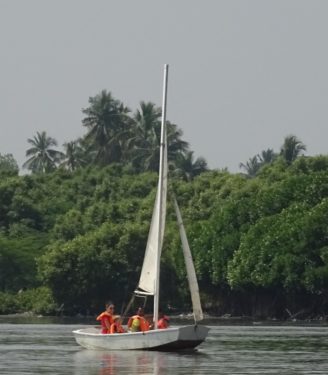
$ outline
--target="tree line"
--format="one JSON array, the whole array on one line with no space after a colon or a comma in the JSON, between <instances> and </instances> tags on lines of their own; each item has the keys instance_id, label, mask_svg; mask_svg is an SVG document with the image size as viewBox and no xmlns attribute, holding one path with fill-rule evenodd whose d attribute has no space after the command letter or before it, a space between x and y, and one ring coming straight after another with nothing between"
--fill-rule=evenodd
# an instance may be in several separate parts
<instances>
[{"instance_id":1,"label":"tree line","mask_svg":"<svg viewBox=\"0 0 328 375\"><path fill-rule=\"evenodd\" d=\"M88 129L86 136L75 144L74 157L68 163L68 154L59 156L46 134L40 133L30 143L26 165L32 173L18 177L18 165L10 154L0 156L0 313L31 310L38 313L53 314L62 311L67 314L94 313L102 308L104 300L110 298L123 305L129 298L137 283L143 259L157 183L157 162L160 111L153 105L143 103L144 108L130 116L126 108L105 91L90 100L90 106L82 111L87 115L83 120ZM192 162L192 153L177 126L172 126L171 130L170 169L172 185L180 204L193 255L204 307L209 313L279 318L325 316L328 311L327 223L328 187L328 156L307 157L302 154L307 148L296 136L287 136L278 154L270 149L261 152L240 167L246 172L233 174L226 170L208 170L205 160L199 163ZM172 205L169 204L162 263L161 286L161 302L164 310L171 306L188 311L190 304L182 253Z\"/></svg>"},{"instance_id":2,"label":"tree line","mask_svg":"<svg viewBox=\"0 0 328 375\"><path fill-rule=\"evenodd\" d=\"M84 117L81 123L86 130L86 134L78 139L64 144L64 152L57 149L57 140L47 135L46 131L38 132L33 138L27 139L31 147L26 152L27 161L22 166L33 173L47 173L53 171L59 167L72 171L87 165L103 166L115 163L127 165L137 172L152 171L158 170L161 110L150 102L140 102L140 108L133 112L120 101L114 98L110 92L104 90L97 95L89 98L89 106L82 110ZM207 170L207 164L204 158L200 157L194 160L193 152L189 150L189 144L182 139L182 131L173 123L167 121L168 153L168 158L172 168L178 173L200 173Z\"/></svg>"},{"instance_id":3,"label":"tree line","mask_svg":"<svg viewBox=\"0 0 328 375\"><path fill-rule=\"evenodd\" d=\"M59 150L57 141L44 131L37 132L35 136L26 140L31 147L27 149L26 154L27 159L22 167L33 173L49 173L60 167L71 171L90 165L104 166L114 163L118 163L129 166L137 172L152 171L158 171L161 109L156 107L154 103L141 101L140 106L134 113L119 100L114 98L110 92L104 90L95 96L89 98L89 106L81 110L85 116L82 120L82 124L87 130L86 134L82 137L64 144L64 152ZM209 169L206 160L202 157L194 158L194 152L190 150L188 142L182 139L182 130L176 125L167 121L168 155L171 172L186 178L191 178ZM306 151L306 147L294 134L286 137L279 154L272 149L265 150L251 158L245 163L240 163L239 167L250 177L254 177L263 165L270 163L280 156L290 165L302 152ZM19 169L17 164L12 155L1 155L2 171L6 169L12 173L17 173Z\"/></svg>"}]
</instances>

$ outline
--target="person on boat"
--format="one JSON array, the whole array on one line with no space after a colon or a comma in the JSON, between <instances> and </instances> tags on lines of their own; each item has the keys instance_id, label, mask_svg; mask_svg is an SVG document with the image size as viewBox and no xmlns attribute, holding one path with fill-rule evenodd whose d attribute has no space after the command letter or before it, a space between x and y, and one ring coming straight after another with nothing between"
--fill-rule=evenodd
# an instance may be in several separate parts
<instances>
[{"instance_id":1,"label":"person on boat","mask_svg":"<svg viewBox=\"0 0 328 375\"><path fill-rule=\"evenodd\" d=\"M169 324L169 317L165 315L162 313L159 314L159 319L157 324L157 328L160 329L164 329L168 328Z\"/></svg>"},{"instance_id":2,"label":"person on boat","mask_svg":"<svg viewBox=\"0 0 328 375\"><path fill-rule=\"evenodd\" d=\"M139 307L135 315L129 318L128 324L127 324L129 331L133 332L137 332L141 331L144 332L149 330L150 329L150 325L148 321L146 320L144 316L144 312L143 308Z\"/></svg>"},{"instance_id":3,"label":"person on boat","mask_svg":"<svg viewBox=\"0 0 328 375\"><path fill-rule=\"evenodd\" d=\"M105 334L109 334L110 332L111 326L114 322L113 318L114 308L115 306L110 302L108 303L106 303L106 310L97 317L96 320L101 322L101 326L102 328L101 333Z\"/></svg>"},{"instance_id":4,"label":"person on boat","mask_svg":"<svg viewBox=\"0 0 328 375\"><path fill-rule=\"evenodd\" d=\"M111 334L118 333L123 333L125 332L121 324L120 316L118 315L113 317L113 322L110 327L110 332Z\"/></svg>"}]
</instances>

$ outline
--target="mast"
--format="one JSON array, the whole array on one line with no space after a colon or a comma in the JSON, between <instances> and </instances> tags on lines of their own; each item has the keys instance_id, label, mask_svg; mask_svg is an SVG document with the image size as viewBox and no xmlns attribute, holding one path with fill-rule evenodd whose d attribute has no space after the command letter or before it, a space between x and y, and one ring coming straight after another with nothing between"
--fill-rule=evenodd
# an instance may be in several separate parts
<instances>
[{"instance_id":1,"label":"mast","mask_svg":"<svg viewBox=\"0 0 328 375\"><path fill-rule=\"evenodd\" d=\"M167 147L166 142L166 117L167 95L168 73L168 64L164 64L164 76L163 91L162 108L161 127L160 150L159 178L159 187L158 191L159 199L159 206L161 209L163 199L162 195L163 187L164 170L163 166L166 155L165 148ZM159 230L157 239L158 243L158 251L156 269L155 289L154 298L154 306L153 310L154 314L154 329L157 329L158 315L159 311L159 295L160 273L160 261L161 257L162 237L162 224L162 213L160 209L158 213Z\"/></svg>"}]
</instances>

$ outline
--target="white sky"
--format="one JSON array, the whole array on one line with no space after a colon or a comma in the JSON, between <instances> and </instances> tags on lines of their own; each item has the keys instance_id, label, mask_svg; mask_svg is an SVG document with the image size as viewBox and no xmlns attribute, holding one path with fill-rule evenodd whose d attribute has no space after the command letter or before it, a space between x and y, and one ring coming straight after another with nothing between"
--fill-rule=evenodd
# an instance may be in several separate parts
<instances>
[{"instance_id":1,"label":"white sky","mask_svg":"<svg viewBox=\"0 0 328 375\"><path fill-rule=\"evenodd\" d=\"M0 154L12 153L20 165L25 161L25 152L29 147L27 140L43 129L61 145L84 134L81 109L88 106L88 98L106 89L134 111L141 100L151 101L161 106L163 63L170 64L167 118L181 128L195 155L205 157L212 169L228 167L231 172L239 171L239 164L265 149L272 148L278 151L286 135L294 134L307 145L309 155L327 153L328 119L328 57L327 46L328 24L328 1L308 0L225 0L169 0L165 1L147 0L55 0L0 0Z\"/></svg>"}]
</instances>

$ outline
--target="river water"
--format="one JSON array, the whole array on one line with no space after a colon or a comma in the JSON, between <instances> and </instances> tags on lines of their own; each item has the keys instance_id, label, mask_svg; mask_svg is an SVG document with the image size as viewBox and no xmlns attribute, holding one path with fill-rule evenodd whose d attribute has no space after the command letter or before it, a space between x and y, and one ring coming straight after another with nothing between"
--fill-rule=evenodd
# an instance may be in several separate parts
<instances>
[{"instance_id":1,"label":"river water","mask_svg":"<svg viewBox=\"0 0 328 375\"><path fill-rule=\"evenodd\" d=\"M319 326L289 326L279 325L269 326L262 324L238 325L210 325L211 330L207 339L196 352L184 354L180 353L147 352L137 351L107 352L86 350L79 347L73 338L72 331L84 326L73 324L17 324L7 320L0 320L0 375L13 374L56 374L60 375L75 374L83 375L148 374L156 375L173 374L181 375L202 374L267 374L287 375L302 374L328 374L328 327L323 325Z\"/></svg>"}]
</instances>

